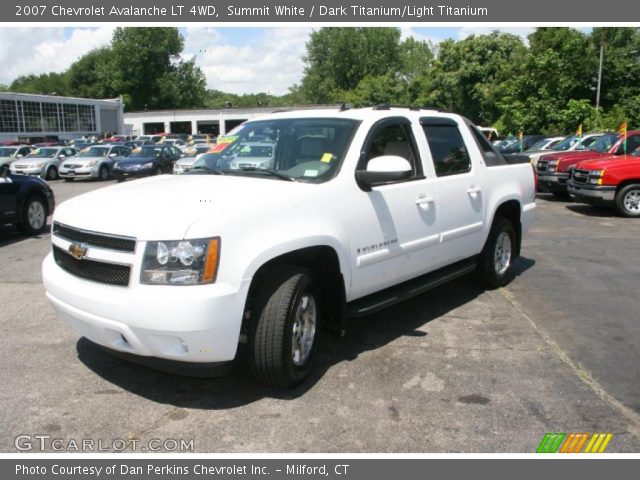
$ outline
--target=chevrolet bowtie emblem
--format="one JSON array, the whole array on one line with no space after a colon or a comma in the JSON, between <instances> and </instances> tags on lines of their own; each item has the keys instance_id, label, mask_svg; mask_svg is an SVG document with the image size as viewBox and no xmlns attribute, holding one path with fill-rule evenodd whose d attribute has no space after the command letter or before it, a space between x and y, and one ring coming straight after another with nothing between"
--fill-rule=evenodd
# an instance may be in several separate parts
<instances>
[{"instance_id":1,"label":"chevrolet bowtie emblem","mask_svg":"<svg viewBox=\"0 0 640 480\"><path fill-rule=\"evenodd\" d=\"M68 250L73 257L79 260L83 259L86 255L88 249L80 244L73 243L69 246Z\"/></svg>"}]
</instances>

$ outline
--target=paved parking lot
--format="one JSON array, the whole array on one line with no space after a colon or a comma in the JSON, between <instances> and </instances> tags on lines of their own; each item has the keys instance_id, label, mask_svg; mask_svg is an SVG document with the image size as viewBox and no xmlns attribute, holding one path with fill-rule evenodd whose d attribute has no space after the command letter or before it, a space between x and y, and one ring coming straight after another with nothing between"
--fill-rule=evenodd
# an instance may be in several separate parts
<instances>
[{"instance_id":1,"label":"paved parking lot","mask_svg":"<svg viewBox=\"0 0 640 480\"><path fill-rule=\"evenodd\" d=\"M40 281L40 264L49 247L49 237L25 238L11 227L0 227L0 425L0 452L15 452L14 439L17 435L47 434L67 442L91 439L111 446L114 439L139 440L143 448L149 439L192 439L195 452L534 452L545 432L614 432L608 452L640 452L640 372L638 360L640 302L635 284L640 276L640 258L637 254L640 221L615 217L613 212L562 202L541 194L536 225L526 238L516 280L507 288L488 292L480 288L468 277L368 318L354 321L349 335L343 339L325 336L313 377L293 392L281 393L256 385L242 365L230 377L210 380L180 378L128 363L108 355L77 336L52 313ZM66 184L56 180L52 183L58 201L106 184L94 182Z\"/></svg>"}]
</instances>

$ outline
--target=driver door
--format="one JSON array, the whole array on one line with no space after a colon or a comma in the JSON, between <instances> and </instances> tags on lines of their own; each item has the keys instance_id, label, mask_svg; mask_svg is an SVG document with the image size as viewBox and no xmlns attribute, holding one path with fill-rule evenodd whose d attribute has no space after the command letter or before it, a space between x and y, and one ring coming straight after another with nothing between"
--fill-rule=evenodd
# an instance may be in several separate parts
<instances>
[{"instance_id":1,"label":"driver door","mask_svg":"<svg viewBox=\"0 0 640 480\"><path fill-rule=\"evenodd\" d=\"M370 159L385 155L399 156L408 160L412 167L412 175L409 179L374 187L369 192L359 188L350 206L352 282L348 300L353 300L428 272L433 262L433 251L439 241L435 202L435 191L432 179L426 178L411 122L405 117L393 117L382 120L373 126L362 148L358 170L365 170Z\"/></svg>"}]
</instances>

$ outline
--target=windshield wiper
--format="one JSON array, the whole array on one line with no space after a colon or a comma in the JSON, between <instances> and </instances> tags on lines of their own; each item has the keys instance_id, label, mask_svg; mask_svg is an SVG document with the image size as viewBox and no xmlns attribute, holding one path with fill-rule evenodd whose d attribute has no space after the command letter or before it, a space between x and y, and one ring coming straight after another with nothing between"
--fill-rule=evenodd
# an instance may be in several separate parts
<instances>
[{"instance_id":1,"label":"windshield wiper","mask_svg":"<svg viewBox=\"0 0 640 480\"><path fill-rule=\"evenodd\" d=\"M275 170L269 169L263 169L255 167L245 167L238 170L241 172L254 172L265 173L270 176L276 178L287 181L293 181L293 182L297 181L295 178Z\"/></svg>"},{"instance_id":2,"label":"windshield wiper","mask_svg":"<svg viewBox=\"0 0 640 480\"><path fill-rule=\"evenodd\" d=\"M217 169L213 169L205 165L200 165L190 168L187 173L196 170L201 170L206 172L209 173L217 175L224 175L224 171L223 173L222 171Z\"/></svg>"}]
</instances>

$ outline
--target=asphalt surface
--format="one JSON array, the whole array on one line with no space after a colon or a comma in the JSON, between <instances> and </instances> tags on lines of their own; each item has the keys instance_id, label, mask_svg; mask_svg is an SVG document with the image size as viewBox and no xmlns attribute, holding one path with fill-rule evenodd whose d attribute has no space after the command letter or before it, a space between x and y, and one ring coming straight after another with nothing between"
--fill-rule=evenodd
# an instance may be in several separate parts
<instances>
[{"instance_id":1,"label":"asphalt surface","mask_svg":"<svg viewBox=\"0 0 640 480\"><path fill-rule=\"evenodd\" d=\"M640 452L639 301L635 285L640 273L638 246L640 222L616 217L612 211L561 202L543 195L539 198L537 223L525 239L515 281L507 288L486 292L469 276L373 316L352 322L350 334L342 340L325 334L313 376L295 391L282 393L257 385L242 364L227 378L203 380L173 376L114 358L78 336L55 316L44 295L39 267L49 248L49 235L27 239L9 225L0 229L0 452L16 452L16 436L28 435L35 451L41 450L33 435L45 434L45 451L54 451L50 440L59 439L55 446L74 452L73 445L91 439L95 448L119 450L124 440L128 451L162 447L175 451L173 440L191 442L197 452L533 452L546 432L613 432L607 452ZM106 183L52 182L58 202Z\"/></svg>"}]
</instances>

